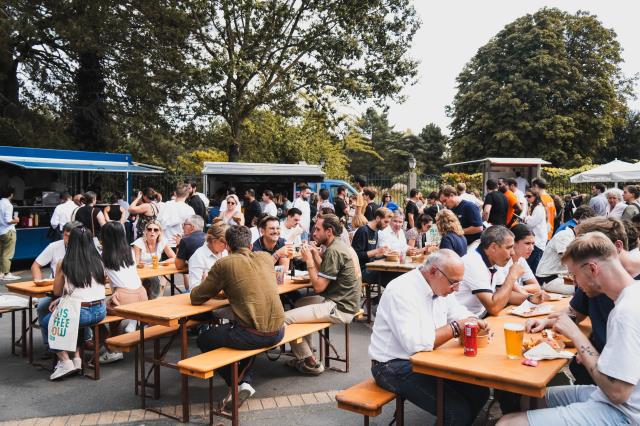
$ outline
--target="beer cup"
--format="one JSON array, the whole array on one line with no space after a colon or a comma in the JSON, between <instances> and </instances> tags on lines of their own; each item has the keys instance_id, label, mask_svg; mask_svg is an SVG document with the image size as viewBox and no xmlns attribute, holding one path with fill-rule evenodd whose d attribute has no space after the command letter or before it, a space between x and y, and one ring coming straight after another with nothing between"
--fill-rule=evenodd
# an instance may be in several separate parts
<instances>
[{"instance_id":1,"label":"beer cup","mask_svg":"<svg viewBox=\"0 0 640 426\"><path fill-rule=\"evenodd\" d=\"M520 359L522 355L522 350L524 331L524 324L518 323L505 323L504 326L505 340L507 356L510 359Z\"/></svg>"}]
</instances>

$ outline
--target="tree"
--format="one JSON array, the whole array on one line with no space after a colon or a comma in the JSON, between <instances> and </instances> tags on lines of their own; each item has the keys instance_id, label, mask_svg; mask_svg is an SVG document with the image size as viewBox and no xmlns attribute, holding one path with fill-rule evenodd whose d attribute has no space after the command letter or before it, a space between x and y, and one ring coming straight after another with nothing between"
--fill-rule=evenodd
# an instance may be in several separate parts
<instances>
[{"instance_id":1,"label":"tree","mask_svg":"<svg viewBox=\"0 0 640 426\"><path fill-rule=\"evenodd\" d=\"M630 111L627 115L623 124L615 128L613 139L600 152L597 158L597 163L606 163L615 159L631 162L636 162L640 161L640 113L636 111Z\"/></svg>"},{"instance_id":2,"label":"tree","mask_svg":"<svg viewBox=\"0 0 640 426\"><path fill-rule=\"evenodd\" d=\"M295 1L221 0L195 1L189 3L194 19L200 26L193 36L196 69L193 75L194 112L202 116L221 117L229 127L230 141L227 149L230 161L237 161L240 157L241 134L246 123L256 109L269 108L282 116L299 115L296 110L302 106L325 113L331 111L333 101L359 101L398 98L400 90L415 79L417 63L406 55L419 22L409 0L358 0L336 1L317 0ZM300 103L302 93L314 101L304 105Z\"/></svg>"},{"instance_id":3,"label":"tree","mask_svg":"<svg viewBox=\"0 0 640 426\"><path fill-rule=\"evenodd\" d=\"M448 138L442 132L440 127L432 123L430 123L423 128L419 135L424 145L424 150L425 156L422 160L422 172L426 174L441 174L448 159L448 146L447 148Z\"/></svg>"},{"instance_id":4,"label":"tree","mask_svg":"<svg viewBox=\"0 0 640 426\"><path fill-rule=\"evenodd\" d=\"M620 67L622 61L621 50L614 31L603 27L596 17L585 12L579 12L573 15L554 9L544 8L532 15L526 15L509 24L478 51L457 78L457 94L448 110L452 120L452 160L461 161L490 156L540 156L562 166L574 166L590 161L612 136L612 130L622 119L626 111L626 98L631 94L632 82L623 76Z\"/></svg>"}]
</instances>

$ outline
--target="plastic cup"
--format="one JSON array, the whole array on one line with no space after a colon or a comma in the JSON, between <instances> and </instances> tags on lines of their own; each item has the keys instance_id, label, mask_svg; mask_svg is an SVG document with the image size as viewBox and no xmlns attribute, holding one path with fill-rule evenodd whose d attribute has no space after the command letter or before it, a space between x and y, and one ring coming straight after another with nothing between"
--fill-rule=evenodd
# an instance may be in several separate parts
<instances>
[{"instance_id":1,"label":"plastic cup","mask_svg":"<svg viewBox=\"0 0 640 426\"><path fill-rule=\"evenodd\" d=\"M277 265L279 266L275 266L276 280L278 285L282 285L284 282L285 271L283 266Z\"/></svg>"},{"instance_id":2,"label":"plastic cup","mask_svg":"<svg viewBox=\"0 0 640 426\"><path fill-rule=\"evenodd\" d=\"M504 325L505 341L507 356L510 359L520 359L522 355L522 351L524 331L524 324L518 323L505 323Z\"/></svg>"}]
</instances>

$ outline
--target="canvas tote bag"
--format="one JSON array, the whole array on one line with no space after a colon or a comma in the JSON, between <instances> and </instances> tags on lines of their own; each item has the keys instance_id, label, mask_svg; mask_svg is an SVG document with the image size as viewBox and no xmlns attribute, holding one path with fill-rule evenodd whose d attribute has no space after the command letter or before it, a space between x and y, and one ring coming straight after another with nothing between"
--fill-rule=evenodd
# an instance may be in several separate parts
<instances>
[{"instance_id":1,"label":"canvas tote bag","mask_svg":"<svg viewBox=\"0 0 640 426\"><path fill-rule=\"evenodd\" d=\"M51 349L70 351L75 351L77 346L77 340L79 328L81 304L81 300L73 297L69 290L66 283L64 294L53 313L48 324L48 344Z\"/></svg>"}]
</instances>

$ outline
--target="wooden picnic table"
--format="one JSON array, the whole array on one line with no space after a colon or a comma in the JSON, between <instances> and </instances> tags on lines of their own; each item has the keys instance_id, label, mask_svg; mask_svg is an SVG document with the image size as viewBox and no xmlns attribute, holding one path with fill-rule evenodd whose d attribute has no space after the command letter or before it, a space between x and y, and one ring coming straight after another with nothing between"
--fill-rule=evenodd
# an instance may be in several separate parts
<instances>
[{"instance_id":1,"label":"wooden picnic table","mask_svg":"<svg viewBox=\"0 0 640 426\"><path fill-rule=\"evenodd\" d=\"M464 356L462 347L457 339L453 339L431 352L420 352L410 357L414 372L437 377L437 425L443 425L444 399L443 380L447 379L512 392L531 397L540 398L544 397L547 385L569 361L565 359L547 360L542 361L534 368L522 365L520 360L507 359L503 327L506 322L523 323L527 320L509 313L513 306L508 306L497 316L491 316L486 318L493 332L493 340L487 347L479 349L476 357ZM558 301L544 303L554 305L554 311L557 312L568 305L570 298L564 298ZM586 334L591 330L590 322L582 322L581 327ZM525 338L535 335L525 334Z\"/></svg>"},{"instance_id":2,"label":"wooden picnic table","mask_svg":"<svg viewBox=\"0 0 640 426\"><path fill-rule=\"evenodd\" d=\"M29 298L28 305L28 322L26 330L27 334L26 355L28 358L29 363L33 363L33 328L34 322L32 309L33 305L33 298L42 298L50 295L53 291L53 284L42 286L37 286L35 281L23 281L25 282L9 283L5 285L10 292L25 296ZM155 269L150 266L145 266L145 268L137 268L139 278L144 279L159 276L171 276L170 280L172 287L172 294L174 289L174 285L173 274L184 272L187 270L177 268L173 263L166 266L161 265ZM112 293L111 288L107 286L105 290L105 295L109 297Z\"/></svg>"},{"instance_id":3,"label":"wooden picnic table","mask_svg":"<svg viewBox=\"0 0 640 426\"><path fill-rule=\"evenodd\" d=\"M141 386L142 392L142 409L146 409L146 393L147 383L145 369L145 346L144 333L145 325L179 326L179 333L181 349L180 360L188 358L188 345L187 324L189 317L209 312L227 306L230 302L226 299L211 299L201 305L191 305L190 294L182 294L169 296L147 301L119 306L114 309L116 314L125 318L139 321L140 342L141 348L139 355L142 382ZM181 375L181 388L182 416L178 418L154 409L148 408L152 411L175 419L185 423L189 421L189 402L188 375ZM311 287L311 283L301 284L294 284L288 276L282 285L278 285L279 295ZM151 359L152 364L177 369L177 363L172 363L156 359Z\"/></svg>"},{"instance_id":4,"label":"wooden picnic table","mask_svg":"<svg viewBox=\"0 0 640 426\"><path fill-rule=\"evenodd\" d=\"M366 264L366 268L370 270L385 272L404 273L408 272L414 269L421 264L415 263L408 263L392 262L384 260L377 260Z\"/></svg>"}]
</instances>

